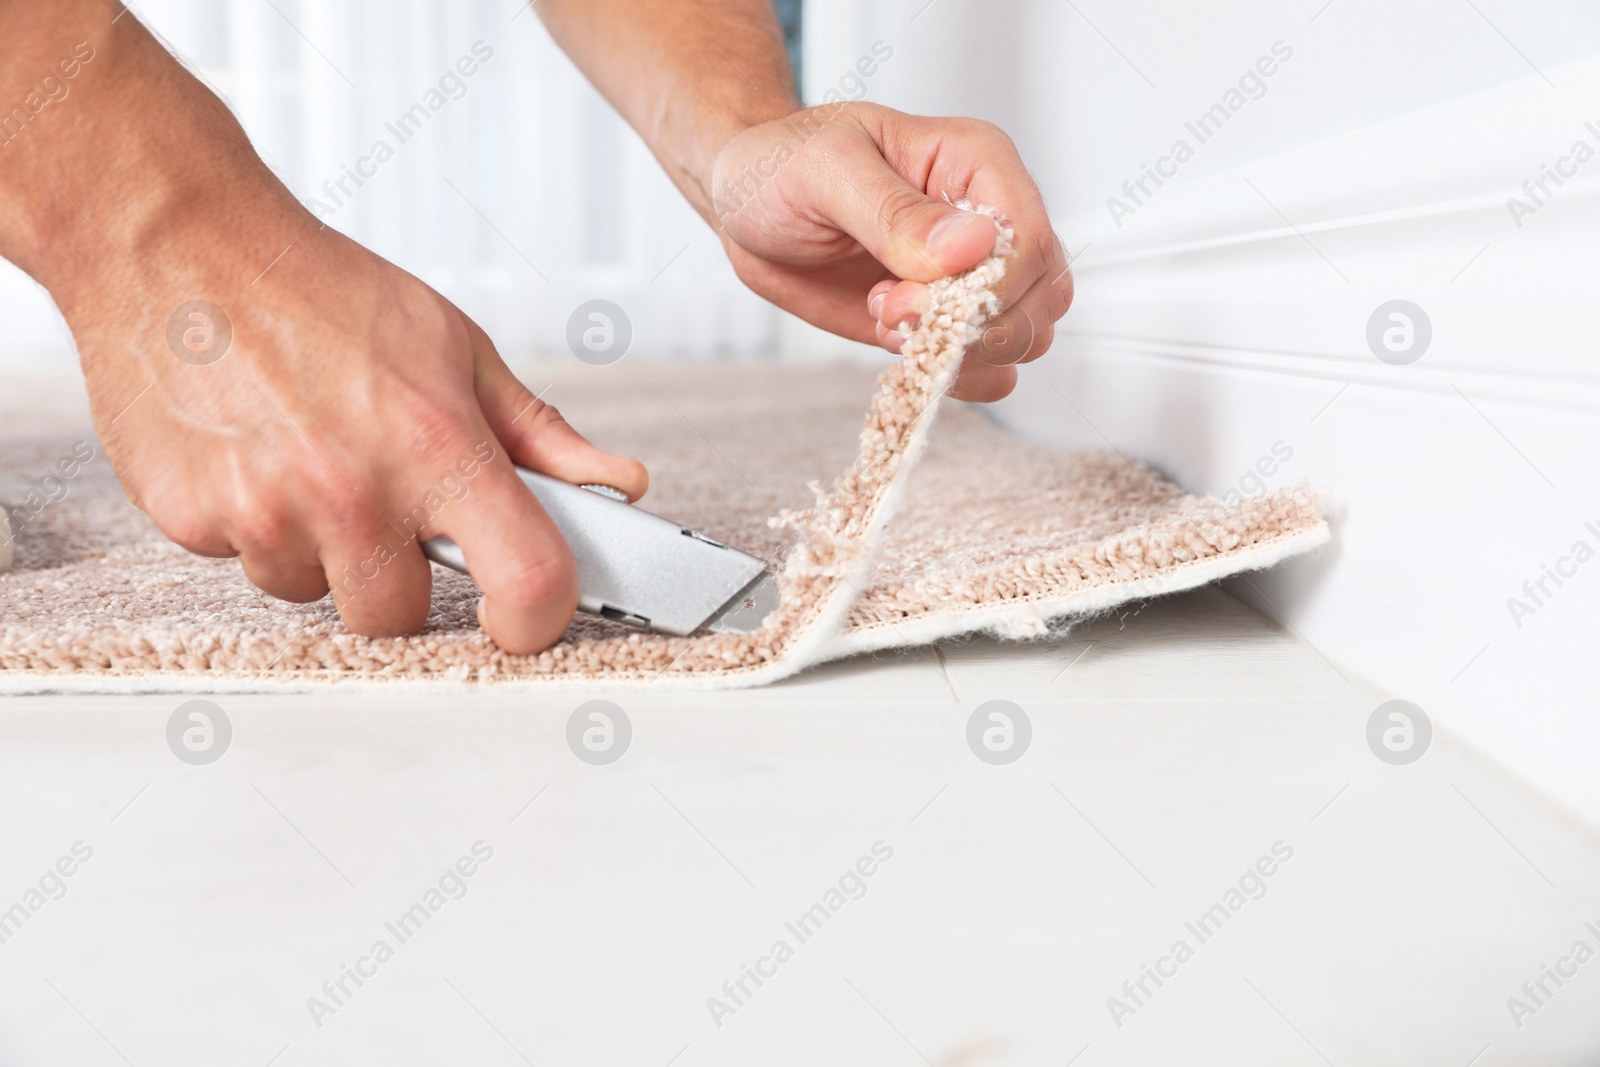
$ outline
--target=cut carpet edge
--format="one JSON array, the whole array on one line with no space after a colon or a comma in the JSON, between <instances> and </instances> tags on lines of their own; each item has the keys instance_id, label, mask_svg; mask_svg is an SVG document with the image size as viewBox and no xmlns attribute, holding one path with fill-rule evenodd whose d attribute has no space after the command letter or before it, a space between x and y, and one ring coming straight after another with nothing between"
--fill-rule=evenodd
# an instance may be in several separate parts
<instances>
[{"instance_id":1,"label":"cut carpet edge","mask_svg":"<svg viewBox=\"0 0 1600 1067\"><path fill-rule=\"evenodd\" d=\"M858 546L860 553L822 603L807 626L777 660L761 666L700 675L693 678L673 677L687 683L686 688L730 688L765 685L793 676L828 658L824 653L829 641L843 629L846 619L861 594L875 556L882 543L888 525L904 497L911 474L925 450L955 367L948 365L935 371L933 395L913 423L892 475L876 501ZM624 684L639 684L639 680L627 679ZM645 681L658 681L662 675Z\"/></svg>"},{"instance_id":2,"label":"cut carpet edge","mask_svg":"<svg viewBox=\"0 0 1600 1067\"><path fill-rule=\"evenodd\" d=\"M824 645L813 665L867 653L920 646L954 637L988 635L1011 641L1035 640L1048 636L1050 624L1069 618L1084 621L1127 602L1186 592L1244 572L1265 570L1286 559L1312 551L1331 541L1331 530L1325 519L1312 527L1263 542L1237 552L1182 563L1169 570L1133 583L1108 583L1056 595L1047 594L998 605L978 605L953 609L908 622L876 624L839 633ZM1144 596L1128 596L1129 588L1137 588Z\"/></svg>"},{"instance_id":3,"label":"cut carpet edge","mask_svg":"<svg viewBox=\"0 0 1600 1067\"><path fill-rule=\"evenodd\" d=\"M896 648L922 646L938 640L987 633L1005 637L1067 617L1088 618L1135 598L1127 596L1132 585L1151 598L1184 592L1239 573L1264 569L1329 542L1330 528L1324 520L1314 526L1226 555L1185 562L1137 583L1106 583L1062 595L1028 599L1015 603L942 612L909 623L885 624L824 638L816 643L814 657L798 664L787 660L756 669L717 675L615 676L603 679L551 675L465 682L447 678L394 677L325 672L258 678L230 678L202 672L123 676L64 672L0 675L0 695L103 695L216 694L293 695L333 690L388 693L401 689L448 695L491 692L528 692L654 688L674 691L739 688L768 684L839 659Z\"/></svg>"}]
</instances>

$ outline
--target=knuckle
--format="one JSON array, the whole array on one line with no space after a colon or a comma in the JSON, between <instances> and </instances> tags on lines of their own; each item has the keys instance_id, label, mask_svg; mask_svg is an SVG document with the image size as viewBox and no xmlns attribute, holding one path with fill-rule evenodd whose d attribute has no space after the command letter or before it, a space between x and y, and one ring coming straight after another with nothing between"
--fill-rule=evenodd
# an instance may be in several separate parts
<instances>
[{"instance_id":1,"label":"knuckle","mask_svg":"<svg viewBox=\"0 0 1600 1067\"><path fill-rule=\"evenodd\" d=\"M297 486L308 500L320 506L323 501L349 494L351 483L335 464L335 460L328 458L329 452L325 449L321 452L304 448L296 456L296 462L276 472L283 480L282 484Z\"/></svg>"},{"instance_id":2,"label":"knuckle","mask_svg":"<svg viewBox=\"0 0 1600 1067\"><path fill-rule=\"evenodd\" d=\"M1041 272L1050 271L1050 278L1066 267L1061 251L1061 245L1055 233L1046 227L1042 231L1036 230L1031 234L1028 243L1028 252L1033 261L1040 265Z\"/></svg>"},{"instance_id":3,"label":"knuckle","mask_svg":"<svg viewBox=\"0 0 1600 1067\"><path fill-rule=\"evenodd\" d=\"M1070 269L1063 269L1057 281L1049 287L1052 302L1053 318L1058 319L1065 315L1070 309L1075 295L1075 283Z\"/></svg>"},{"instance_id":4,"label":"knuckle","mask_svg":"<svg viewBox=\"0 0 1600 1067\"><path fill-rule=\"evenodd\" d=\"M1027 350L1021 354L1017 361L1019 363L1029 363L1043 356L1053 345L1055 334L1055 328L1053 323L1049 323L1038 330L1036 334L1031 340Z\"/></svg>"},{"instance_id":5,"label":"knuckle","mask_svg":"<svg viewBox=\"0 0 1600 1067\"><path fill-rule=\"evenodd\" d=\"M294 525L286 509L276 502L257 498L244 502L234 522L240 540L246 544L271 550L283 546L291 540L294 530Z\"/></svg>"},{"instance_id":6,"label":"knuckle","mask_svg":"<svg viewBox=\"0 0 1600 1067\"><path fill-rule=\"evenodd\" d=\"M415 452L423 456L435 455L456 443L460 436L459 419L452 414L443 412L433 405L425 405L418 408L407 420Z\"/></svg>"},{"instance_id":7,"label":"knuckle","mask_svg":"<svg viewBox=\"0 0 1600 1067\"><path fill-rule=\"evenodd\" d=\"M1016 307L1004 313L992 321L983 334L982 349L988 358L988 362L998 365L1006 365L1023 359L1035 347L1038 325L1026 308Z\"/></svg>"},{"instance_id":8,"label":"knuckle","mask_svg":"<svg viewBox=\"0 0 1600 1067\"><path fill-rule=\"evenodd\" d=\"M216 525L195 512L187 510L170 511L155 518L157 526L166 537L189 552L206 556L223 556L232 554L231 547Z\"/></svg>"},{"instance_id":9,"label":"knuckle","mask_svg":"<svg viewBox=\"0 0 1600 1067\"><path fill-rule=\"evenodd\" d=\"M243 481L237 486L229 503L228 524L244 552L261 549L269 551L288 542L293 535L294 523L284 486L291 484L292 472L282 465L268 461L258 469L253 478Z\"/></svg>"},{"instance_id":10,"label":"knuckle","mask_svg":"<svg viewBox=\"0 0 1600 1067\"><path fill-rule=\"evenodd\" d=\"M541 400L534 400L537 407L528 413L527 419L533 428L542 429L566 424L564 417L557 407Z\"/></svg>"},{"instance_id":11,"label":"knuckle","mask_svg":"<svg viewBox=\"0 0 1600 1067\"><path fill-rule=\"evenodd\" d=\"M1014 149L1014 142L1008 133L998 125L991 121L973 118L964 118L959 121L961 132L975 140Z\"/></svg>"},{"instance_id":12,"label":"knuckle","mask_svg":"<svg viewBox=\"0 0 1600 1067\"><path fill-rule=\"evenodd\" d=\"M882 191L880 214L881 224L892 236L897 236L910 227L926 202L923 196L906 185L895 183Z\"/></svg>"},{"instance_id":13,"label":"knuckle","mask_svg":"<svg viewBox=\"0 0 1600 1067\"><path fill-rule=\"evenodd\" d=\"M1044 296L1045 319L1052 324L1063 317L1069 309L1072 301L1072 287L1069 274L1058 282L1047 286Z\"/></svg>"},{"instance_id":14,"label":"knuckle","mask_svg":"<svg viewBox=\"0 0 1600 1067\"><path fill-rule=\"evenodd\" d=\"M458 412L442 405L437 397L428 395L419 389L408 386L395 409L399 424L406 427L414 455L425 458L449 453L458 446L466 435L466 424Z\"/></svg>"},{"instance_id":15,"label":"knuckle","mask_svg":"<svg viewBox=\"0 0 1600 1067\"><path fill-rule=\"evenodd\" d=\"M514 414L519 415L536 412L544 403L537 394L519 379L513 378L507 388L509 404L509 408Z\"/></svg>"},{"instance_id":16,"label":"knuckle","mask_svg":"<svg viewBox=\"0 0 1600 1067\"><path fill-rule=\"evenodd\" d=\"M337 538L348 539L363 535L376 524L377 500L372 491L358 486L352 486L341 478L324 484L327 491L318 496L318 506L322 511L330 529Z\"/></svg>"}]
</instances>

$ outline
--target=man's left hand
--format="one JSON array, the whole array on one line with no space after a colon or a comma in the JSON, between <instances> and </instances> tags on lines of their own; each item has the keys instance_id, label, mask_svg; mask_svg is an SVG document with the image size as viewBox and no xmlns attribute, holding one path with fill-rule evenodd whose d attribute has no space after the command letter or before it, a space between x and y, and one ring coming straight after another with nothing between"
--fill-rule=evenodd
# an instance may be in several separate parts
<instances>
[{"instance_id":1,"label":"man's left hand","mask_svg":"<svg viewBox=\"0 0 1600 1067\"><path fill-rule=\"evenodd\" d=\"M1017 254L997 292L1003 310L968 352L950 395L962 399L988 402L1009 395L1017 381L1016 365L1036 359L1050 347L1057 321L1072 303L1073 285L1063 244L1052 230L1040 193L1007 135L991 124L977 120L924 118L867 103L829 104L749 128L731 139L717 156L710 188L714 220L737 275L756 293L821 328L896 352L926 304L927 283L974 267L993 251L996 233L989 220L951 206L961 198L994 207L1014 230Z\"/></svg>"}]
</instances>

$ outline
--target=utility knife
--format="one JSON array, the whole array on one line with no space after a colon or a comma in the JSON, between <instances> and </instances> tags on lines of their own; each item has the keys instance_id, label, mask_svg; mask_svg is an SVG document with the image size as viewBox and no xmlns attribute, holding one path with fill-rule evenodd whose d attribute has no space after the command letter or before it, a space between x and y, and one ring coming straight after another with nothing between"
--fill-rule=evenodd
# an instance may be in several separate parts
<instances>
[{"instance_id":1,"label":"utility knife","mask_svg":"<svg viewBox=\"0 0 1600 1067\"><path fill-rule=\"evenodd\" d=\"M691 529L627 503L625 494L606 485L575 485L517 467L517 471L565 539L575 557L580 591L578 610L635 627L684 637L704 628L716 632L748 633L759 627L778 602L777 582L763 561ZM448 537L440 536L422 542L423 553L432 561L470 575L462 549Z\"/></svg>"}]
</instances>

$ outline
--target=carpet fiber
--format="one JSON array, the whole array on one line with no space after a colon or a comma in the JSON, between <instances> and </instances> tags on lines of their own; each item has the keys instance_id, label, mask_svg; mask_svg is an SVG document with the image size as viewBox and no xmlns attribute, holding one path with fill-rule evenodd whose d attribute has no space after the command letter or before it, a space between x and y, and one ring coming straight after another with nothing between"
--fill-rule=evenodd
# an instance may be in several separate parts
<instances>
[{"instance_id":1,"label":"carpet fiber","mask_svg":"<svg viewBox=\"0 0 1600 1067\"><path fill-rule=\"evenodd\" d=\"M939 288L934 310L875 388L864 372L838 369L627 366L572 369L554 377L546 396L601 446L640 457L653 472L649 508L767 559L780 574L781 602L762 629L751 635L659 636L580 615L561 643L535 657L501 653L475 624L475 587L460 575L436 567L433 609L423 633L410 639L366 639L346 632L329 601L297 606L273 600L249 586L236 561L195 558L168 542L126 500L92 438L42 426L13 396L1 406L0 492L15 527L13 568L0 577L0 691L276 690L338 683L459 685L545 682L741 685L766 683L838 656L983 630L1017 638L1042 635L1052 623L1269 564L1327 539L1320 511L1307 490L1289 489L1230 503L1193 496L1115 451L1058 451L1017 441L964 404L939 400L1004 264L998 257ZM872 397L863 430L860 406Z\"/></svg>"}]
</instances>

